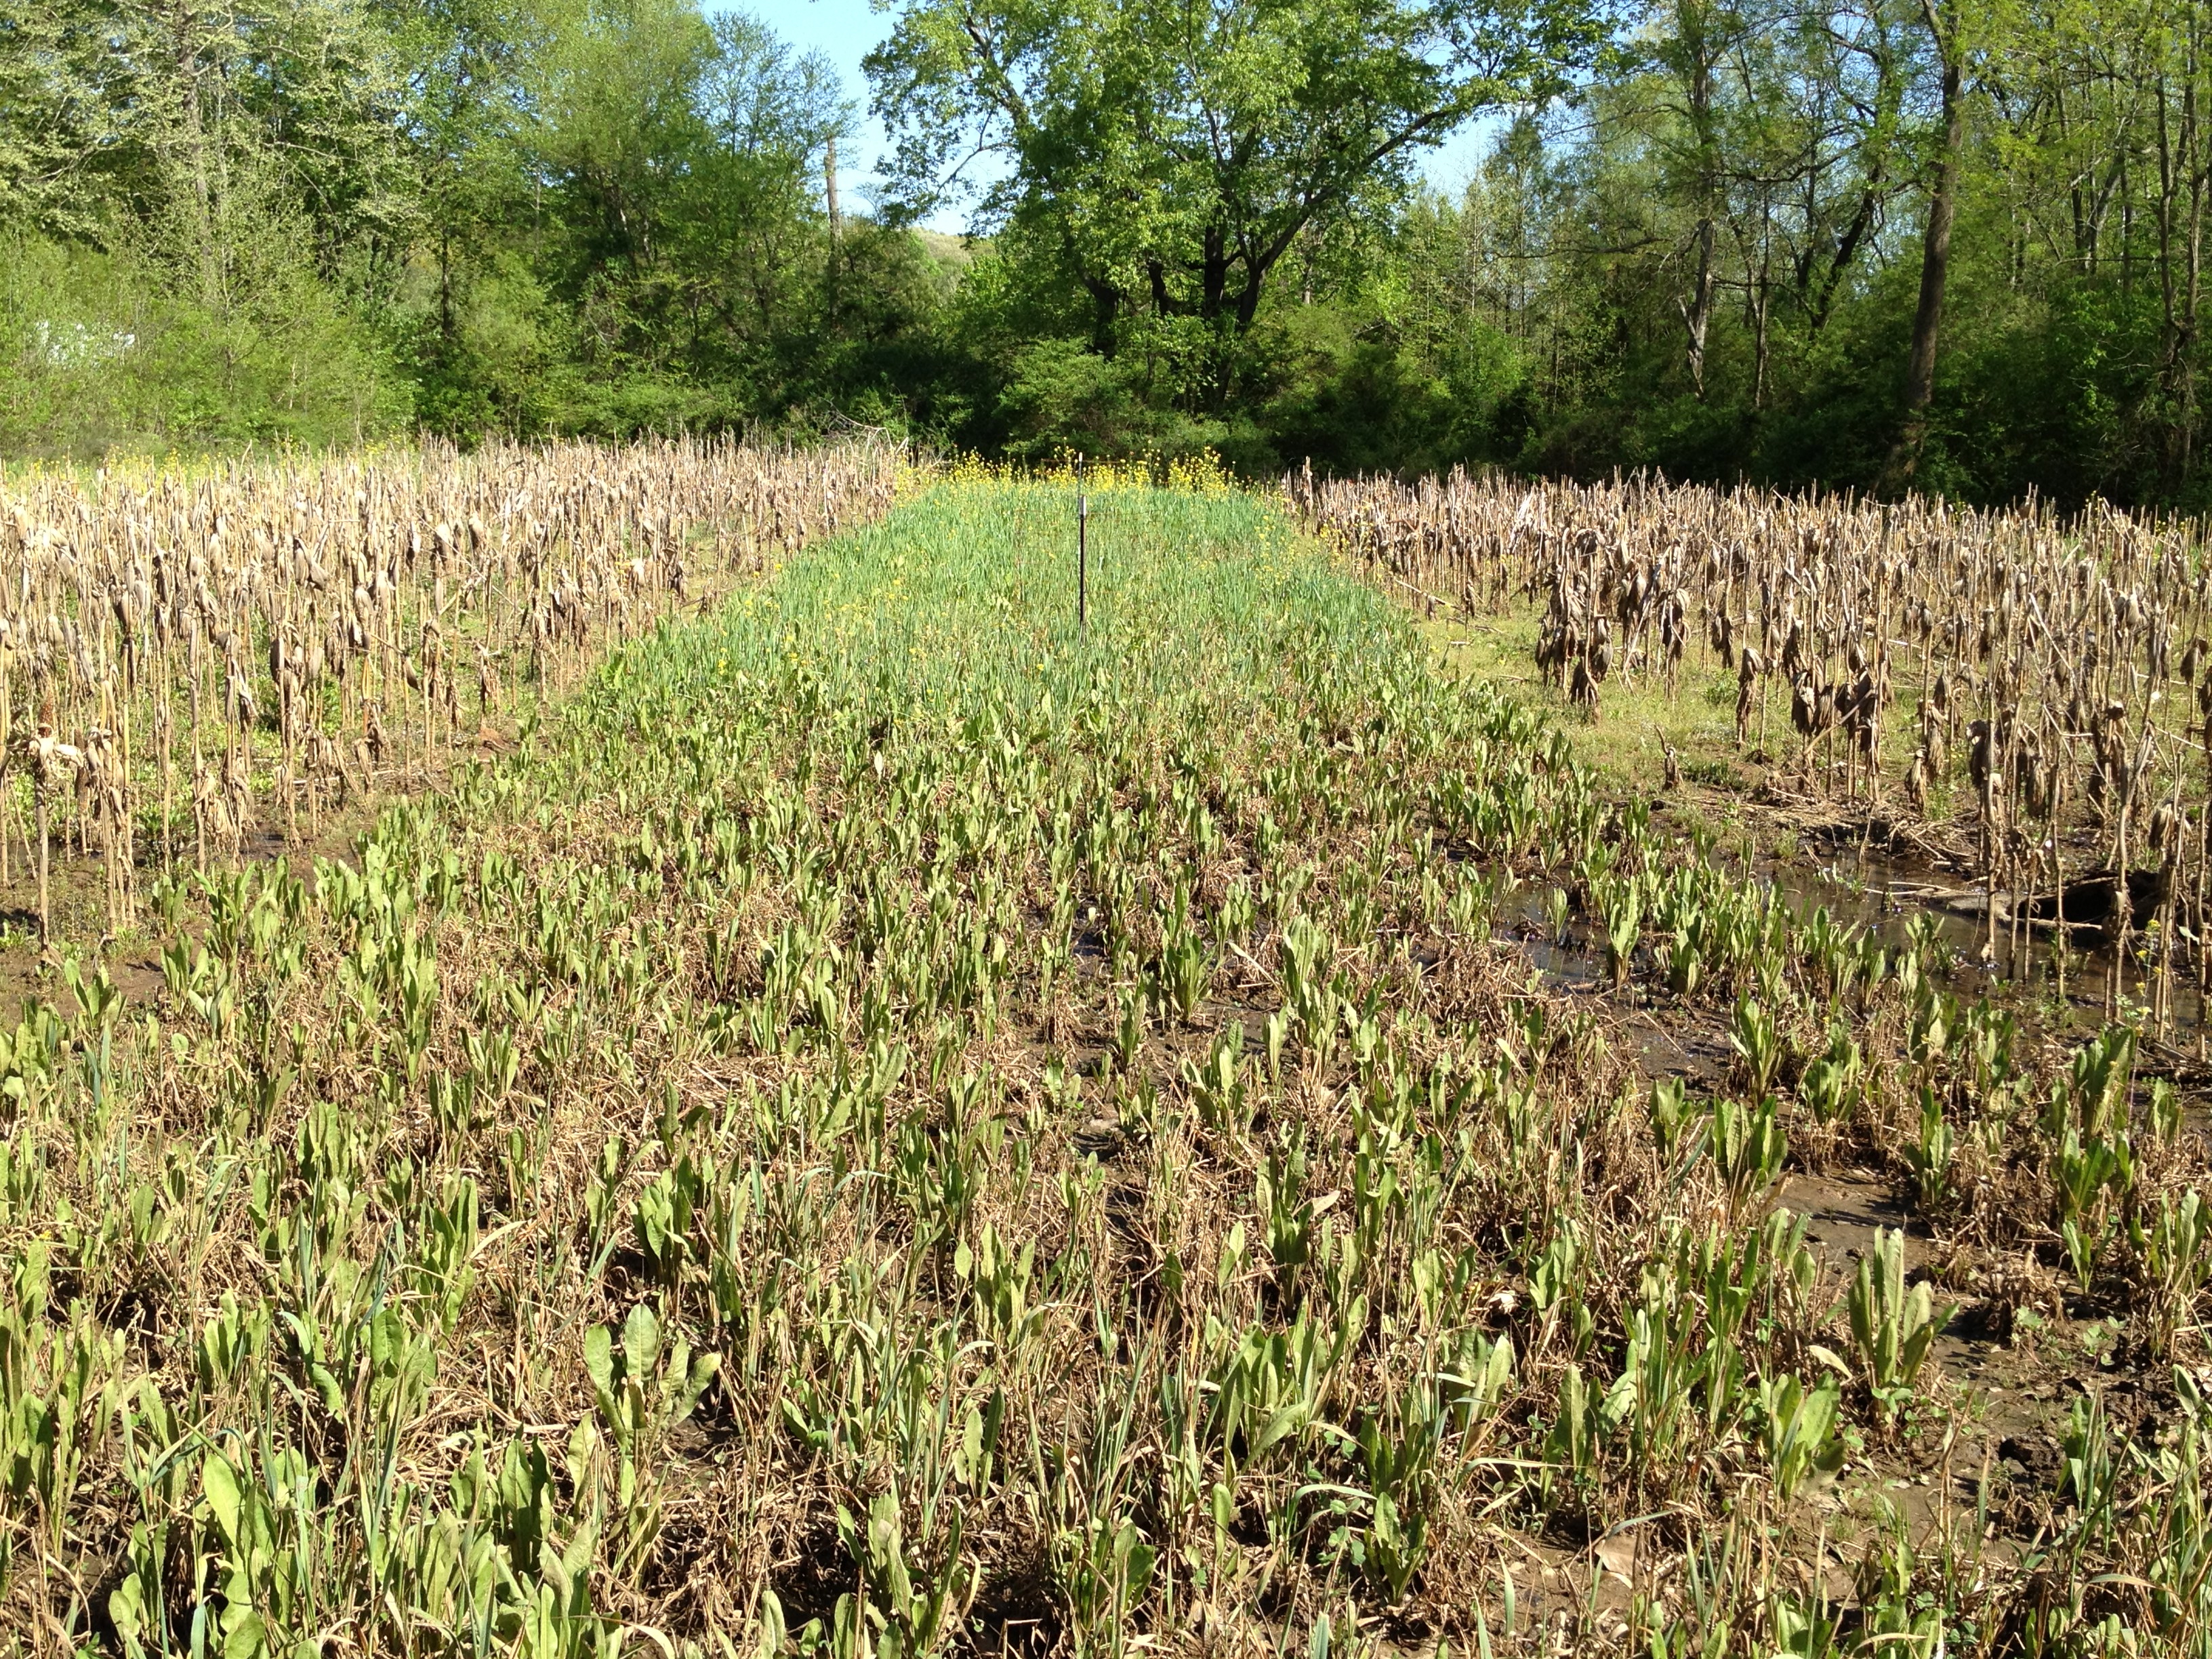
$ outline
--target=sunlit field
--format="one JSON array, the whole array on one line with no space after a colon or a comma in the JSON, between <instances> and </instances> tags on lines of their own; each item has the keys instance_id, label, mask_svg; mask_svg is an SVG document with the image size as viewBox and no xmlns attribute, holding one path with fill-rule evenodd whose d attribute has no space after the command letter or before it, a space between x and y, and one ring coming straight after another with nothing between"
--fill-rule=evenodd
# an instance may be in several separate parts
<instances>
[{"instance_id":1,"label":"sunlit field","mask_svg":"<svg viewBox=\"0 0 2212 1659\"><path fill-rule=\"evenodd\" d=\"M1543 714L1438 659L1406 605L1280 506L1203 472L1035 477L854 469L837 518L764 535L768 494L574 527L562 558L607 573L588 635L532 634L526 572L446 626L447 657L375 653L311 706L333 745L373 709L410 758L356 787L357 824L319 793L248 582L238 645L253 716L228 716L265 850L191 812L137 750L132 853L53 774L19 778L16 812L88 811L83 868L115 870L97 915L59 909L0 1085L0 1626L27 1653L802 1656L1502 1653L1910 1654L2212 1651L2212 1531L2202 1492L2205 1156L2195 1097L2129 1023L2060 1042L1962 988L1935 929L1877 936L1798 901L1595 766ZM129 692L184 767L181 678ZM405 603L437 618L459 586L426 568ZM1077 490L1087 496L1086 625L1078 623ZM484 687L440 690L483 641ZM10 955L40 960L27 909Z\"/></svg>"}]
</instances>

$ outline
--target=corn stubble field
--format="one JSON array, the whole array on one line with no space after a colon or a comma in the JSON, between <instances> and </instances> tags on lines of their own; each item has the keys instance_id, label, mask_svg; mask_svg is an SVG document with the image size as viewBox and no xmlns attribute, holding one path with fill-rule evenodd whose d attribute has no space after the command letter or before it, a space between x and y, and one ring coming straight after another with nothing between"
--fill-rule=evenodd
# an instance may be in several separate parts
<instances>
[{"instance_id":1,"label":"corn stubble field","mask_svg":"<svg viewBox=\"0 0 2212 1659\"><path fill-rule=\"evenodd\" d=\"M1091 624L1076 631L1071 482L706 447L419 458L139 483L173 511L56 479L15 496L14 607L17 854L104 874L107 908L52 916L52 981L0 1055L0 1627L22 1652L821 1656L1242 1653L2057 1654L2212 1651L2201 1115L2133 1024L2068 1045L1954 992L1931 933L1899 949L1791 905L1604 785L1547 719L1437 666L1404 607L1267 498L1211 479L1093 477ZM1791 1198L1850 1170L1881 1189L1883 1220L1846 1251ZM378 811L342 858L308 847L335 755ZM1723 1034L1725 1066L1655 1067L1638 1038L1647 1030ZM1590 974L1538 973L1520 933L1592 928ZM157 597L197 559L212 603ZM119 614L137 546L148 563L143 608ZM132 960L159 962L158 987L116 988Z\"/></svg>"},{"instance_id":2,"label":"corn stubble field","mask_svg":"<svg viewBox=\"0 0 2212 1659\"><path fill-rule=\"evenodd\" d=\"M1642 477L1595 487L1489 478L1315 480L1309 473L1285 479L1285 495L1305 520L1426 614L1477 635L1491 666L1526 668L1579 719L1603 726L1607 707L1626 708L1627 749L1659 750L1667 788L1690 781L1812 811L1812 823L1950 877L1954 890L1923 889L1982 919L1978 954L2022 977L2037 933L2093 927L2105 950L2100 990L2108 1019L2136 995L2161 1041L2173 1035L2179 989L2197 1002L2197 1060L2206 1059L2202 1007L2212 982L2212 818L2197 810L2212 781L2212 597L2203 520L2130 517L2098 503L2078 514L1978 511L1921 499L1901 503L1674 485Z\"/></svg>"}]
</instances>

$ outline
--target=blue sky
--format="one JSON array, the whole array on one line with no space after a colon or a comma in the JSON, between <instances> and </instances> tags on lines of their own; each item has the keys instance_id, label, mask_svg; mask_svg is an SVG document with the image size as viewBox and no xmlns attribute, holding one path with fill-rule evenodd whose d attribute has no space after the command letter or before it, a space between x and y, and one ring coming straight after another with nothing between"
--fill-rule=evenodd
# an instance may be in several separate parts
<instances>
[{"instance_id":1,"label":"blue sky","mask_svg":"<svg viewBox=\"0 0 2212 1659\"><path fill-rule=\"evenodd\" d=\"M890 31L890 14L876 10L867 0L741 0L733 8L707 0L708 11L731 9L750 11L802 51L819 51L838 67L850 94L865 106L867 88L860 60ZM1479 161L1482 140L1472 125L1430 155L1425 170L1431 182L1456 193ZM886 145L880 124L869 118L853 156L841 159L842 190L865 198L875 160ZM957 213L932 222L934 228L955 233L963 228Z\"/></svg>"}]
</instances>

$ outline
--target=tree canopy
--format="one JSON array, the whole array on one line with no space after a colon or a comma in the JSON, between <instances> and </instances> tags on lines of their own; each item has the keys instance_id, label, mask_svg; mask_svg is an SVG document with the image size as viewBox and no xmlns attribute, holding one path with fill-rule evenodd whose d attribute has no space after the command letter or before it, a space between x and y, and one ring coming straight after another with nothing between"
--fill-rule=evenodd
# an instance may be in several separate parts
<instances>
[{"instance_id":1,"label":"tree canopy","mask_svg":"<svg viewBox=\"0 0 2212 1659\"><path fill-rule=\"evenodd\" d=\"M1516 0L1510 11L1458 0L1212 0L1188 6L1156 0L910 0L888 43L868 61L879 107L899 141L893 178L906 211L939 204L969 185L983 226L1049 246L1091 301L1093 344L1110 356L1127 332L1193 321L1209 332L1250 331L1270 277L1300 238L1389 218L1413 185L1416 158L1486 108L1553 95L1598 38L1591 15L1559 0ZM977 165L996 169L972 185Z\"/></svg>"},{"instance_id":2,"label":"tree canopy","mask_svg":"<svg viewBox=\"0 0 2212 1659\"><path fill-rule=\"evenodd\" d=\"M1997 498L2024 493L2200 503L2203 234L2212 167L2202 0L1510 0L894 1L864 88L789 46L763 18L681 0L53 0L0 3L0 452L39 453L276 441L327 443L421 428L455 435L874 424L997 453L1217 452L1244 469L1498 466L1580 474L1628 468ZM854 191L863 96L891 136L878 191ZM1437 146L1476 131L1483 159L1468 179L1436 178Z\"/></svg>"}]
</instances>

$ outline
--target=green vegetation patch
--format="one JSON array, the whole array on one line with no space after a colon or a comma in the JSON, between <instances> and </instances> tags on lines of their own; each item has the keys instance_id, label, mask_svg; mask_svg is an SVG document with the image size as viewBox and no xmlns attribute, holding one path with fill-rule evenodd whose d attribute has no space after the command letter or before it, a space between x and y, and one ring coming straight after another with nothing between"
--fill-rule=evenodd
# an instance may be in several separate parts
<instances>
[{"instance_id":1,"label":"green vegetation patch","mask_svg":"<svg viewBox=\"0 0 2212 1659\"><path fill-rule=\"evenodd\" d=\"M125 1653L296 1651L335 1632L380 1651L612 1652L641 1625L683 1653L1125 1652L1146 1641L1372 1650L1432 1640L1660 1650L1729 1631L1752 1652L2088 1629L2106 1615L2094 1573L2151 1587L2129 1613L2146 1629L2207 1628L2195 1404L1996 1414L1941 1344L1962 1299L2009 1311L1974 1351L2017 1383L2118 1352L2033 1340L2070 1318L2057 1272L2162 1363L2193 1340L2201 1154L2119 1032L2055 1068L2027 1052L2002 1014L1945 997L1932 948L1899 959L1733 875L1610 800L1540 719L1432 669L1410 624L1254 498L1111 486L1091 496L1087 629L1077 627L1071 489L957 477L698 621L665 626L616 656L531 754L471 770L446 798L387 811L354 861L214 878L204 936L174 939L151 1012L76 974L77 1014L34 1012L8 1045L0 1184L0 1573L15 1628L62 1626ZM2066 1254L1984 1291L1883 1211L1856 1266L1823 1243L1790 1189L1851 1152L1908 1174L1923 1233L2057 1206ZM1645 1077L1615 1016L1643 1006L1727 1058ZM2048 1431L2067 1458L2006 1474L1997 1443ZM1533 971L1549 950L1606 969L1617 991Z\"/></svg>"}]
</instances>

